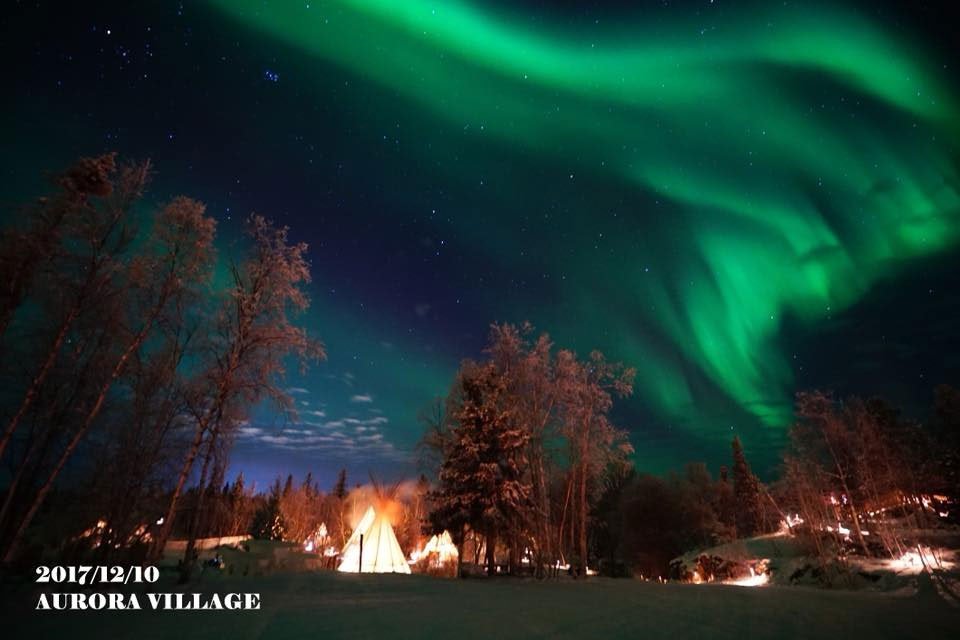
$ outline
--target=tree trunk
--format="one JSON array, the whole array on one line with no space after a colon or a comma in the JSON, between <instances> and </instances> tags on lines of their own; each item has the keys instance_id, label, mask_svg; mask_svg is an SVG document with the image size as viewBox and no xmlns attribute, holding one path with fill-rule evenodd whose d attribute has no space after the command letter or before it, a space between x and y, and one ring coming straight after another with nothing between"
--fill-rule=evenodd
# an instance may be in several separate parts
<instances>
[{"instance_id":1,"label":"tree trunk","mask_svg":"<svg viewBox=\"0 0 960 640\"><path fill-rule=\"evenodd\" d=\"M39 446L36 439L28 448L16 470L7 489L7 492L2 507L0 507L0 538L2 538L5 523L14 502L17 490L30 463L37 449L46 449L46 438L43 447Z\"/></svg>"},{"instance_id":2,"label":"tree trunk","mask_svg":"<svg viewBox=\"0 0 960 640\"><path fill-rule=\"evenodd\" d=\"M578 533L579 537L579 552L580 574L586 578L587 558L587 499L586 495L587 481L587 462L585 458L581 462L581 469L579 481L579 529Z\"/></svg>"},{"instance_id":3,"label":"tree trunk","mask_svg":"<svg viewBox=\"0 0 960 640\"><path fill-rule=\"evenodd\" d=\"M178 478L177 483L173 492L156 541L152 555L154 559L158 558L162 553L171 532L177 504L202 443L204 429L202 424L198 422L194 439L188 452Z\"/></svg>"},{"instance_id":4,"label":"tree trunk","mask_svg":"<svg viewBox=\"0 0 960 640\"><path fill-rule=\"evenodd\" d=\"M852 525L859 543L865 555L870 558L871 554L867 546L859 523L859 519L853 498L848 486L846 478L846 474L840 462L825 428L824 433L824 439L833 460L847 500L852 516Z\"/></svg>"},{"instance_id":5,"label":"tree trunk","mask_svg":"<svg viewBox=\"0 0 960 640\"><path fill-rule=\"evenodd\" d=\"M813 539L817 552L819 564L823 566L825 562L825 556L818 530L818 525L814 523L819 516L810 510L806 492L808 489L805 484L801 488L798 477L794 482L799 505L805 522L809 525L813 534ZM822 500L822 496L818 492L813 494L816 500ZM799 476L799 469L796 474Z\"/></svg>"},{"instance_id":6,"label":"tree trunk","mask_svg":"<svg viewBox=\"0 0 960 640\"><path fill-rule=\"evenodd\" d=\"M49 476L38 492L27 512L14 532L3 559L3 563L8 563L12 561L19 545L28 527L44 502L47 495L52 487L54 481L81 440L86 430L82 429L77 432L52 470Z\"/></svg>"},{"instance_id":7,"label":"tree trunk","mask_svg":"<svg viewBox=\"0 0 960 640\"><path fill-rule=\"evenodd\" d=\"M197 537L206 489L207 475L217 435L215 429L211 433L205 454L198 486L199 490L196 504L193 510L188 528L188 538L181 568L180 584L188 582L191 576L193 564L193 555L195 551Z\"/></svg>"},{"instance_id":8,"label":"tree trunk","mask_svg":"<svg viewBox=\"0 0 960 640\"><path fill-rule=\"evenodd\" d=\"M38 493L11 540L4 561L9 562L26 530L42 504L59 474L83 438L89 430L103 407L106 397L114 382L118 379L130 357L142 344L149 332L159 309L157 309L151 316L141 330L134 338L117 361L110 375L102 385L97 397L82 424L71 440Z\"/></svg>"},{"instance_id":9,"label":"tree trunk","mask_svg":"<svg viewBox=\"0 0 960 640\"><path fill-rule=\"evenodd\" d=\"M487 572L488 576L495 575L496 569L496 558L495 554L496 544L496 532L491 526L486 537L486 558Z\"/></svg>"},{"instance_id":10,"label":"tree trunk","mask_svg":"<svg viewBox=\"0 0 960 640\"><path fill-rule=\"evenodd\" d=\"M215 417L219 420L222 415L232 382L233 375L239 359L236 343L231 347L229 363L223 378L219 383L215 403L198 421L195 436L178 479L176 487L172 495L163 527L158 538L154 556L158 557L162 552L170 533L176 505L193 465L202 445L203 435Z\"/></svg>"},{"instance_id":11,"label":"tree trunk","mask_svg":"<svg viewBox=\"0 0 960 640\"><path fill-rule=\"evenodd\" d=\"M2 507L0 507L0 541L2 541L5 522L14 500L18 486L26 469L26 459L20 466L19 466L8 487Z\"/></svg>"},{"instance_id":12,"label":"tree trunk","mask_svg":"<svg viewBox=\"0 0 960 640\"><path fill-rule=\"evenodd\" d=\"M566 518L568 506L571 498L574 480L574 472L572 468L568 474L567 489L563 506L559 530L558 549L561 555L563 554L564 544L564 531L566 523Z\"/></svg>"},{"instance_id":13,"label":"tree trunk","mask_svg":"<svg viewBox=\"0 0 960 640\"><path fill-rule=\"evenodd\" d=\"M112 378L102 389L93 407L84 422L70 441L46 480L35 497L30 507L12 537L3 560L6 564L12 560L24 534L42 505L59 474L91 426L102 406L107 392L112 382Z\"/></svg>"},{"instance_id":14,"label":"tree trunk","mask_svg":"<svg viewBox=\"0 0 960 640\"><path fill-rule=\"evenodd\" d=\"M17 411L10 420L0 439L0 457L1 459L19 423L30 407L54 364L69 330L78 314L76 306L64 319L43 364L31 382Z\"/></svg>"},{"instance_id":15,"label":"tree trunk","mask_svg":"<svg viewBox=\"0 0 960 640\"><path fill-rule=\"evenodd\" d=\"M538 524L537 529L538 536L537 545L537 562L536 573L537 577L542 577L544 560L552 563L553 555L552 533L549 520L550 510L546 486L545 475L542 457L538 452L535 458L534 472L535 479L534 483L538 501L537 507L539 511L537 520Z\"/></svg>"}]
</instances>

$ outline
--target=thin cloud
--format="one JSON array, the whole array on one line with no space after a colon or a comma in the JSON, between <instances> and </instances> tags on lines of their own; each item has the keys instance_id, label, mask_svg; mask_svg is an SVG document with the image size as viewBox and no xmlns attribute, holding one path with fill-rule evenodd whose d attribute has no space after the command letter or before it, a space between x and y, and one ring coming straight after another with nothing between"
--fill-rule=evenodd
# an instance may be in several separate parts
<instances>
[{"instance_id":1,"label":"thin cloud","mask_svg":"<svg viewBox=\"0 0 960 640\"><path fill-rule=\"evenodd\" d=\"M368 394L356 394L351 397L349 401L356 403L372 403L373 399L372 395Z\"/></svg>"},{"instance_id":2,"label":"thin cloud","mask_svg":"<svg viewBox=\"0 0 960 640\"><path fill-rule=\"evenodd\" d=\"M325 375L325 378L332 380L338 381L342 383L348 387L352 387L354 383L355 377L353 373L347 372L345 374L339 375L331 373Z\"/></svg>"},{"instance_id":3,"label":"thin cloud","mask_svg":"<svg viewBox=\"0 0 960 640\"><path fill-rule=\"evenodd\" d=\"M387 440L387 434L380 431L380 426L388 423L388 417L372 412L362 416L350 413L336 419L323 419L328 416L324 410L302 410L302 417L311 419L301 419L278 430L245 424L236 430L243 447L265 447L277 451L302 452L332 460L359 462L374 464L378 461L409 461L409 452L398 448ZM373 395L366 393L350 397L351 402L366 404L373 403Z\"/></svg>"}]
</instances>

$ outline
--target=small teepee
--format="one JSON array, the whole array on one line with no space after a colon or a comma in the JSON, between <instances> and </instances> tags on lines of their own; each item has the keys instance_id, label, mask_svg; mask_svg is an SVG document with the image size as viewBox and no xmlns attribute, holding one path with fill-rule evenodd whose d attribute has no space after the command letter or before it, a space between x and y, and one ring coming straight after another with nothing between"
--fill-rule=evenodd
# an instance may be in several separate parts
<instances>
[{"instance_id":1,"label":"small teepee","mask_svg":"<svg viewBox=\"0 0 960 640\"><path fill-rule=\"evenodd\" d=\"M414 551L411 555L411 562L418 562L425 559L429 559L437 568L450 562L456 562L458 558L458 551L456 546L454 545L449 531L444 530L441 535L433 535L427 543L422 549Z\"/></svg>"},{"instance_id":2,"label":"small teepee","mask_svg":"<svg viewBox=\"0 0 960 640\"><path fill-rule=\"evenodd\" d=\"M337 571L346 572L377 573L411 573L410 569L395 535L387 515L387 507L396 492L395 488L385 494L380 486L375 483L378 495L379 509L375 510L373 506L368 507L363 517L344 547Z\"/></svg>"}]
</instances>

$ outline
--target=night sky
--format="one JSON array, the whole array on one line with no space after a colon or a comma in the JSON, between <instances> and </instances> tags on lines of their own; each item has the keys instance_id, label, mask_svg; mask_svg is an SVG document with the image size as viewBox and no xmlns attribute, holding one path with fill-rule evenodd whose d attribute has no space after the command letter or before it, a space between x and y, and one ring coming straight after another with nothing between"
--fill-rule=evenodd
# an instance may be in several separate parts
<instances>
[{"instance_id":1,"label":"night sky","mask_svg":"<svg viewBox=\"0 0 960 640\"><path fill-rule=\"evenodd\" d=\"M818 386L845 394L881 394L922 418L936 383L960 383L960 293L959 91L950 40L957 16L930 8L715 2L613 5L576 3L214 0L177 3L5 3L1 46L5 66L0 173L4 209L44 190L43 174L63 168L78 156L116 150L126 157L152 159L158 171L147 201L157 204L178 193L202 199L219 222L221 251L229 255L246 214L254 210L291 227L293 239L310 243L313 307L302 322L328 346L328 362L287 380L301 410L300 423L285 422L265 406L239 434L230 466L263 483L278 474L312 472L326 484L342 465L360 482L371 469L386 478L413 474L418 411L447 389L460 359L480 355L489 322L528 320L580 354L595 348L638 369L636 394L615 408L616 422L630 431L638 468L659 473L691 460L725 464L734 433L764 478L774 473L796 390Z\"/></svg>"}]
</instances>

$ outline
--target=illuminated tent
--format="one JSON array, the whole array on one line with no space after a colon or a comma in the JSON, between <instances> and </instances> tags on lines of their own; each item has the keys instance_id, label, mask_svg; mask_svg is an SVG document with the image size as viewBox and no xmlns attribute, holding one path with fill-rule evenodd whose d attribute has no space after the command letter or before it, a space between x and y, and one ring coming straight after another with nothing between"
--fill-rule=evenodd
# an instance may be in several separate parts
<instances>
[{"instance_id":1,"label":"illuminated tent","mask_svg":"<svg viewBox=\"0 0 960 640\"><path fill-rule=\"evenodd\" d=\"M435 566L441 566L451 562L456 562L458 557L458 551L452 540L449 531L444 530L442 534L432 536L422 550L414 551L411 555L411 560L417 562L423 559L430 558Z\"/></svg>"},{"instance_id":2,"label":"illuminated tent","mask_svg":"<svg viewBox=\"0 0 960 640\"><path fill-rule=\"evenodd\" d=\"M410 569L394 533L388 518L382 513L377 513L371 505L367 510L346 544L341 554L341 561L337 571L346 572L377 573L411 573Z\"/></svg>"}]
</instances>

